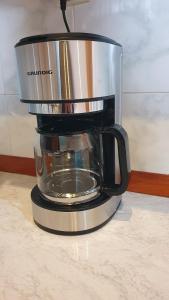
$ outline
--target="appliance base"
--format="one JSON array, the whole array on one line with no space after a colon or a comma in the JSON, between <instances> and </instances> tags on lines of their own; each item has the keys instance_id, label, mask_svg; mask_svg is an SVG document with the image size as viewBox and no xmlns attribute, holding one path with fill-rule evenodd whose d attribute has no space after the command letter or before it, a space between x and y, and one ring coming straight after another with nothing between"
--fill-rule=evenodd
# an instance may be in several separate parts
<instances>
[{"instance_id":1,"label":"appliance base","mask_svg":"<svg viewBox=\"0 0 169 300\"><path fill-rule=\"evenodd\" d=\"M86 203L74 205L62 205L45 200L43 196L36 185L33 189L31 194L32 198L32 204L33 216L35 224L42 229L51 233L63 235L77 235L82 234L89 233L98 229L105 225L112 217L118 208L121 201L121 195L109 197L105 195L101 195L98 199Z\"/></svg>"}]
</instances>

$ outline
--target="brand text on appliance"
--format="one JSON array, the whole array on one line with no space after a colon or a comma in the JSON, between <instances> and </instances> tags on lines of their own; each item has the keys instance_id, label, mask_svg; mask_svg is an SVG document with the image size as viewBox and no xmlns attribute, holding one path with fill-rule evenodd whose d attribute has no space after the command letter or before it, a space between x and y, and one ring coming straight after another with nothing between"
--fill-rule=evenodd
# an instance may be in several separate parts
<instances>
[{"instance_id":1,"label":"brand text on appliance","mask_svg":"<svg viewBox=\"0 0 169 300\"><path fill-rule=\"evenodd\" d=\"M37 71L31 71L27 72L27 76L28 74L29 76L31 75L35 76L33 75L46 75L54 73L51 71L53 70L39 70Z\"/></svg>"}]
</instances>

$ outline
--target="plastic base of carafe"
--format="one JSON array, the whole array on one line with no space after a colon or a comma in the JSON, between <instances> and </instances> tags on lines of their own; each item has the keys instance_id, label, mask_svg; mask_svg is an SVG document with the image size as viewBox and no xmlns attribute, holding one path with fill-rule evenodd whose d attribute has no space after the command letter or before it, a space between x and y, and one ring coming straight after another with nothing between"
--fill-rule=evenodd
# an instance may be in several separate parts
<instances>
[{"instance_id":1,"label":"plastic base of carafe","mask_svg":"<svg viewBox=\"0 0 169 300\"><path fill-rule=\"evenodd\" d=\"M87 203L80 204L68 206L66 205L60 205L53 203L45 201L37 186L35 186L32 191L31 195L32 199L32 206L34 222L42 229L51 233L63 235L76 235L89 233L94 231L100 228L106 224L113 216L118 208L120 204L122 196L121 195L109 197L104 193L98 198Z\"/></svg>"}]
</instances>

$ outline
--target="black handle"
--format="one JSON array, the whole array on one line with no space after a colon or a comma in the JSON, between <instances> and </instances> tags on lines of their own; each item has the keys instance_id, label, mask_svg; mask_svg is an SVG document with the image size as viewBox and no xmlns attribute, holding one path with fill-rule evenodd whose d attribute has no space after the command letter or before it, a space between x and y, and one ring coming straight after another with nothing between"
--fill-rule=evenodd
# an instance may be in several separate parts
<instances>
[{"instance_id":1,"label":"black handle","mask_svg":"<svg viewBox=\"0 0 169 300\"><path fill-rule=\"evenodd\" d=\"M104 128L102 131L103 145L103 156L104 160L103 171L103 190L110 195L117 195L121 194L125 192L128 186L129 177L130 169L129 156L128 137L126 132L122 126L116 124L112 126ZM118 148L119 164L120 170L121 180L120 184L115 184L115 138L117 141Z\"/></svg>"}]
</instances>

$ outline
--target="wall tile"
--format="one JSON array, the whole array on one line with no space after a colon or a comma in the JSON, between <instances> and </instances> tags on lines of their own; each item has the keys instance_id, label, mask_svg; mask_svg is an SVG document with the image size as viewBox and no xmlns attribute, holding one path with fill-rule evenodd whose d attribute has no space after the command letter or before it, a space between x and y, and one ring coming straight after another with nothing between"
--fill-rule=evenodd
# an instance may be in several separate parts
<instances>
[{"instance_id":1,"label":"wall tile","mask_svg":"<svg viewBox=\"0 0 169 300\"><path fill-rule=\"evenodd\" d=\"M11 141L10 137L9 120L9 116L8 111L7 104L5 96L1 95L0 96L0 154L9 155L11 155Z\"/></svg>"},{"instance_id":2,"label":"wall tile","mask_svg":"<svg viewBox=\"0 0 169 300\"><path fill-rule=\"evenodd\" d=\"M169 126L169 79L169 41L168 37L169 19L169 2L165 0L161 1L157 0L91 0L91 3L78 6L74 8L75 20L75 31L81 31L92 32L109 36L121 43L124 47L123 86L124 94L123 117L123 124L128 132L130 144L131 165L132 169L169 174L169 140L168 136ZM17 93L16 68L15 62L14 45L19 39L25 36L53 32L61 32L65 30L60 10L56 9L56 0L1 0L0 5L0 16L1 24L0 31L1 37L0 52L0 93L11 94L4 96L0 95L0 154L32 157L36 122L36 118L28 114L28 106L19 102L18 96L12 95ZM71 29L74 29L73 9L68 9L67 15Z\"/></svg>"},{"instance_id":3,"label":"wall tile","mask_svg":"<svg viewBox=\"0 0 169 300\"><path fill-rule=\"evenodd\" d=\"M1 40L0 49L0 63L2 67L1 77L3 75L5 91L6 94L14 94L18 92L17 84L16 69L16 62L15 55L14 46L19 39L26 36L47 33L52 32L56 32L65 31L65 30L60 10L57 9L57 5L55 0L49 0L51 1L43 0L4 0L0 2L0 18L1 22L0 31ZM73 25L72 9L68 9L67 14L71 29Z\"/></svg>"},{"instance_id":4,"label":"wall tile","mask_svg":"<svg viewBox=\"0 0 169 300\"><path fill-rule=\"evenodd\" d=\"M169 20L169 1L165 0L161 1L157 0L126 0L93 0L88 4L75 7L75 30L80 31L91 32L106 35L114 39L123 45L124 51L124 65L123 74L124 92L169 92L169 40L168 36Z\"/></svg>"},{"instance_id":5,"label":"wall tile","mask_svg":"<svg viewBox=\"0 0 169 300\"><path fill-rule=\"evenodd\" d=\"M3 94L4 94L4 85L2 73L2 67L0 62L0 95ZM1 57L1 52L0 55Z\"/></svg>"},{"instance_id":6,"label":"wall tile","mask_svg":"<svg viewBox=\"0 0 169 300\"><path fill-rule=\"evenodd\" d=\"M124 94L123 115L123 124L127 131L129 136L130 145L131 167L132 169L137 170L160 173L169 174L169 94L146 94Z\"/></svg>"},{"instance_id":7,"label":"wall tile","mask_svg":"<svg viewBox=\"0 0 169 300\"><path fill-rule=\"evenodd\" d=\"M8 108L8 114L9 112L8 121L10 134L11 146L11 155L19 156L32 157L33 157L33 148L35 141L35 133L36 121L36 117L28 114L28 108L26 104L20 103L19 99L17 96L13 95L7 95L9 96L5 96Z\"/></svg>"}]
</instances>

